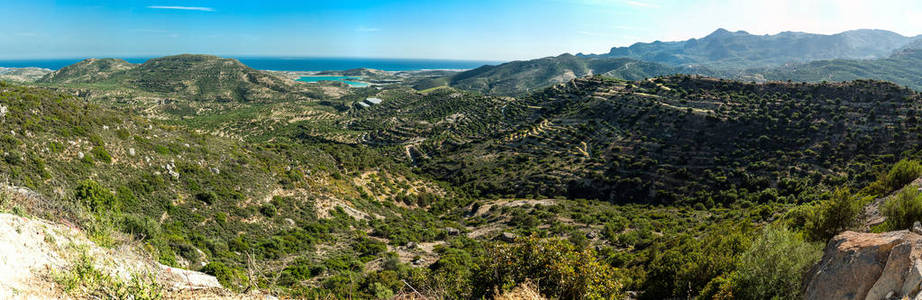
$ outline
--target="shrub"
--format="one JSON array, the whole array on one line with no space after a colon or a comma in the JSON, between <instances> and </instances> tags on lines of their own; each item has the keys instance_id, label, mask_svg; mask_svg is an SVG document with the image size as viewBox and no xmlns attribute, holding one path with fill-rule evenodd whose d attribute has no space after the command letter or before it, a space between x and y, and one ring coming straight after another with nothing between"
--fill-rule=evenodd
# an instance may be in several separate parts
<instances>
[{"instance_id":1,"label":"shrub","mask_svg":"<svg viewBox=\"0 0 922 300\"><path fill-rule=\"evenodd\" d=\"M882 175L878 180L870 185L867 190L869 193L876 194L883 194L901 188L922 175L922 165L919 161L903 159L896 163L887 173Z\"/></svg>"},{"instance_id":2,"label":"shrub","mask_svg":"<svg viewBox=\"0 0 922 300\"><path fill-rule=\"evenodd\" d=\"M95 259L83 251L77 259L70 263L68 267L63 270L54 270L51 278L69 295L75 298L131 299L142 300L153 300L162 299L164 288L158 284L152 274L142 273L136 273L130 274L132 279L124 280L98 268Z\"/></svg>"},{"instance_id":3,"label":"shrub","mask_svg":"<svg viewBox=\"0 0 922 300\"><path fill-rule=\"evenodd\" d=\"M221 285L232 290L239 290L241 284L246 282L246 276L240 271L227 266L221 262L210 262L201 269L202 272L216 277Z\"/></svg>"},{"instance_id":4,"label":"shrub","mask_svg":"<svg viewBox=\"0 0 922 300\"><path fill-rule=\"evenodd\" d=\"M907 229L916 221L922 220L922 195L915 188L906 188L885 202L882 208L882 212L886 217L885 228L892 230Z\"/></svg>"},{"instance_id":5,"label":"shrub","mask_svg":"<svg viewBox=\"0 0 922 300\"><path fill-rule=\"evenodd\" d=\"M103 146L95 146L91 151L91 152L97 160L107 163L111 163L112 162L112 158L111 156Z\"/></svg>"},{"instance_id":6,"label":"shrub","mask_svg":"<svg viewBox=\"0 0 922 300\"><path fill-rule=\"evenodd\" d=\"M387 248L386 244L383 242L368 238L360 238L360 240L352 245L353 249L360 257L364 261L370 261L379 254L385 252Z\"/></svg>"},{"instance_id":7,"label":"shrub","mask_svg":"<svg viewBox=\"0 0 922 300\"><path fill-rule=\"evenodd\" d=\"M154 239L160 235L161 231L160 224L149 217L128 215L123 221L124 231L133 235L137 238L145 240Z\"/></svg>"},{"instance_id":8,"label":"shrub","mask_svg":"<svg viewBox=\"0 0 922 300\"><path fill-rule=\"evenodd\" d=\"M305 259L298 259L284 269L279 276L279 282L284 285L291 285L297 282L315 277L323 273L325 269L323 266L312 265L309 259Z\"/></svg>"},{"instance_id":9,"label":"shrub","mask_svg":"<svg viewBox=\"0 0 922 300\"><path fill-rule=\"evenodd\" d=\"M805 228L811 240L818 241L825 241L842 231L854 226L857 221L861 208L860 202L858 198L851 194L847 188L839 188L834 191L829 199L821 202L807 217Z\"/></svg>"},{"instance_id":10,"label":"shrub","mask_svg":"<svg viewBox=\"0 0 922 300\"><path fill-rule=\"evenodd\" d=\"M534 237L529 237L512 244L499 244L490 249L488 260L478 276L478 283L474 285L491 291L494 289L507 290L530 279L541 283L541 294L562 299L594 299L621 298L622 288L627 279L623 277L620 271L603 262L599 261L593 250L588 248L578 249L571 244L559 239L541 239Z\"/></svg>"},{"instance_id":11,"label":"shrub","mask_svg":"<svg viewBox=\"0 0 922 300\"><path fill-rule=\"evenodd\" d=\"M259 210L261 214L262 214L266 217L270 218L276 216L277 212L277 208L272 204L271 203L267 203L262 206L261 206Z\"/></svg>"},{"instance_id":12,"label":"shrub","mask_svg":"<svg viewBox=\"0 0 922 300\"><path fill-rule=\"evenodd\" d=\"M196 199L203 202L208 205L212 204L216 201L218 197L216 193L211 191L207 192L202 192L195 195Z\"/></svg>"},{"instance_id":13,"label":"shrub","mask_svg":"<svg viewBox=\"0 0 922 300\"><path fill-rule=\"evenodd\" d=\"M720 284L724 286L733 286L732 294L735 299L800 299L801 278L805 273L821 256L821 244L808 243L798 234L793 232L782 226L767 226L762 233L742 255L736 271L732 276L733 284Z\"/></svg>"},{"instance_id":14,"label":"shrub","mask_svg":"<svg viewBox=\"0 0 922 300\"><path fill-rule=\"evenodd\" d=\"M221 225L225 225L227 221L228 216L227 213L223 212L218 212L215 216L215 220L217 224Z\"/></svg>"},{"instance_id":15,"label":"shrub","mask_svg":"<svg viewBox=\"0 0 922 300\"><path fill-rule=\"evenodd\" d=\"M459 249L450 248L440 254L439 260L429 267L432 271L431 275L428 279L428 285L434 289L448 295L452 295L462 299L467 298L473 298L471 289L473 274L477 267L474 258L469 252ZM394 262L390 262L391 265L399 264L399 259Z\"/></svg>"},{"instance_id":16,"label":"shrub","mask_svg":"<svg viewBox=\"0 0 922 300\"><path fill-rule=\"evenodd\" d=\"M922 166L918 161L905 159L896 163L887 174L887 185L892 190L900 188L911 182L922 175Z\"/></svg>"},{"instance_id":17,"label":"shrub","mask_svg":"<svg viewBox=\"0 0 922 300\"><path fill-rule=\"evenodd\" d=\"M649 261L645 267L645 279L642 285L643 293L640 298L647 299L659 299L679 297L692 298L706 289L710 282L735 270L739 257L751 244L751 230L748 225L744 223L737 225L728 222L719 225L697 238L687 235L681 234L664 241L659 241L651 246Z\"/></svg>"},{"instance_id":18,"label":"shrub","mask_svg":"<svg viewBox=\"0 0 922 300\"><path fill-rule=\"evenodd\" d=\"M93 180L85 180L80 182L75 191L75 198L81 203L87 206L92 212L99 213L106 211L116 211L118 210L116 198L109 190L103 187Z\"/></svg>"}]
</instances>

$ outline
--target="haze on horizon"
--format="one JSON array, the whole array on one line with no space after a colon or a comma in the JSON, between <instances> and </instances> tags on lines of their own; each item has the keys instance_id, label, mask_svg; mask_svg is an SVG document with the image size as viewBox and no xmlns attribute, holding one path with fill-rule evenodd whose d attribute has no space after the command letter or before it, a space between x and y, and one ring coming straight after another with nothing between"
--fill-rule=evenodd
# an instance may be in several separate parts
<instances>
[{"instance_id":1,"label":"haze on horizon","mask_svg":"<svg viewBox=\"0 0 922 300\"><path fill-rule=\"evenodd\" d=\"M252 1L166 1L6 0L0 14L0 59L99 57L140 57L187 53L202 53L233 56L367 57L485 60L517 60L571 53L604 53L614 46L625 46L638 42L682 40L702 37L718 28L746 31L753 34L774 34L785 30L829 34L856 29L884 29L908 36L922 34L922 4L910 0L864 1L739 1L620 0L400 1L274 1L267 3Z\"/></svg>"}]
</instances>

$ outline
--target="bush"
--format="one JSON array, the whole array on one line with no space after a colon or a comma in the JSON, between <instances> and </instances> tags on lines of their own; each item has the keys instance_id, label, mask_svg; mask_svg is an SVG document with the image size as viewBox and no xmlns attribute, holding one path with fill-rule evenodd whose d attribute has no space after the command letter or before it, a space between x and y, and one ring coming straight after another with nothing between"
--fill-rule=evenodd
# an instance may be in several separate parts
<instances>
[{"instance_id":1,"label":"bush","mask_svg":"<svg viewBox=\"0 0 922 300\"><path fill-rule=\"evenodd\" d=\"M593 250L587 248L578 249L571 244L559 239L542 239L529 237L512 244L499 244L490 250L488 260L478 276L476 288L507 290L530 279L541 283L541 294L560 299L595 299L622 298L621 294L626 280L620 271L603 262L599 261Z\"/></svg>"},{"instance_id":2,"label":"bush","mask_svg":"<svg viewBox=\"0 0 922 300\"><path fill-rule=\"evenodd\" d=\"M732 288L733 297L739 299L800 299L801 280L810 267L820 259L822 245L818 243L814 244L806 242L799 234L793 232L782 226L767 226L762 233L742 255L735 273L731 275L732 284L721 283L722 286Z\"/></svg>"},{"instance_id":3,"label":"bush","mask_svg":"<svg viewBox=\"0 0 922 300\"><path fill-rule=\"evenodd\" d=\"M202 192L195 195L196 199L203 202L208 205L215 203L215 202L218 198L217 194L214 192L210 191L208 192Z\"/></svg>"},{"instance_id":4,"label":"bush","mask_svg":"<svg viewBox=\"0 0 922 300\"><path fill-rule=\"evenodd\" d=\"M858 198L851 194L847 188L839 188L834 191L830 198L820 203L807 217L805 229L811 240L818 241L825 241L856 224L861 208L860 202Z\"/></svg>"},{"instance_id":5,"label":"bush","mask_svg":"<svg viewBox=\"0 0 922 300\"><path fill-rule=\"evenodd\" d=\"M91 151L91 152L98 161L101 161L106 163L110 163L112 162L112 158L111 156L103 146L95 146Z\"/></svg>"},{"instance_id":6,"label":"bush","mask_svg":"<svg viewBox=\"0 0 922 300\"><path fill-rule=\"evenodd\" d=\"M137 238L145 240L154 239L160 235L161 231L160 224L149 217L129 215L131 216L126 216L123 222L124 231L133 235Z\"/></svg>"},{"instance_id":7,"label":"bush","mask_svg":"<svg viewBox=\"0 0 922 300\"><path fill-rule=\"evenodd\" d=\"M99 269L94 258L89 256L84 250L76 260L72 261L66 269L53 271L52 278L62 289L65 293L75 298L129 299L144 300L155 300L163 298L163 289L152 275L143 273L131 274L131 279L124 280L117 276L113 276L104 270Z\"/></svg>"},{"instance_id":8,"label":"bush","mask_svg":"<svg viewBox=\"0 0 922 300\"><path fill-rule=\"evenodd\" d=\"M922 164L914 160L906 160L904 159L895 164L888 173L887 178L887 185L892 190L901 188L922 175Z\"/></svg>"},{"instance_id":9,"label":"bush","mask_svg":"<svg viewBox=\"0 0 922 300\"><path fill-rule=\"evenodd\" d=\"M261 214L265 216L270 218L276 216L277 212L277 208L272 204L271 203L267 203L262 206L261 206L259 210Z\"/></svg>"},{"instance_id":10,"label":"bush","mask_svg":"<svg viewBox=\"0 0 922 300\"><path fill-rule=\"evenodd\" d=\"M459 249L450 248L440 254L440 258L437 262L430 266L432 272L428 279L428 285L435 290L438 290L445 294L454 296L460 299L475 298L472 294L472 280L474 272L477 268L475 259L469 252ZM398 260L389 264L394 265L400 261ZM481 294L486 291L480 291Z\"/></svg>"},{"instance_id":11,"label":"bush","mask_svg":"<svg viewBox=\"0 0 922 300\"><path fill-rule=\"evenodd\" d=\"M75 198L81 203L95 213L99 213L107 211L116 211L118 210L116 198L109 190L103 187L93 180L85 180L80 182L75 191Z\"/></svg>"},{"instance_id":12,"label":"bush","mask_svg":"<svg viewBox=\"0 0 922 300\"><path fill-rule=\"evenodd\" d=\"M922 175L922 165L918 161L903 159L896 163L887 173L883 175L875 182L868 187L868 192L874 194L884 194L901 188Z\"/></svg>"},{"instance_id":13,"label":"bush","mask_svg":"<svg viewBox=\"0 0 922 300\"><path fill-rule=\"evenodd\" d=\"M882 212L886 217L885 228L891 230L908 229L916 221L922 220L922 196L915 188L907 188L885 202L882 208Z\"/></svg>"},{"instance_id":14,"label":"bush","mask_svg":"<svg viewBox=\"0 0 922 300\"><path fill-rule=\"evenodd\" d=\"M359 238L361 239L352 245L354 250L360 257L364 261L369 261L373 259L379 254L387 251L387 245L383 242L368 238Z\"/></svg>"},{"instance_id":15,"label":"bush","mask_svg":"<svg viewBox=\"0 0 922 300\"><path fill-rule=\"evenodd\" d=\"M322 274L325 269L323 266L312 265L309 259L299 259L284 269L279 276L279 282L284 285L292 285L298 282L312 278Z\"/></svg>"},{"instance_id":16,"label":"bush","mask_svg":"<svg viewBox=\"0 0 922 300\"><path fill-rule=\"evenodd\" d=\"M727 222L716 226L701 236L697 237L681 234L663 241L659 241L651 246L649 261L644 268L646 272L642 287L641 299L692 298L696 295L703 292L712 281L732 272L738 263L741 253L748 249L751 242L752 231L747 223L735 224ZM698 299L707 299L705 296Z\"/></svg>"},{"instance_id":17,"label":"bush","mask_svg":"<svg viewBox=\"0 0 922 300\"><path fill-rule=\"evenodd\" d=\"M216 277L221 285L232 290L238 290L241 288L241 284L246 282L246 276L244 275L238 270L231 268L220 262L210 262L201 269L202 272Z\"/></svg>"}]
</instances>

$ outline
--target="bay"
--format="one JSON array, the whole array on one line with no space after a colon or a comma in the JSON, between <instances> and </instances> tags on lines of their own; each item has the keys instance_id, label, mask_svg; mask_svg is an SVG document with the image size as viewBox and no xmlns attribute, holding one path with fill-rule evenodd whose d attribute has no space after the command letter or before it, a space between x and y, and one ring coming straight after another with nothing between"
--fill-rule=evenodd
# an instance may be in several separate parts
<instances>
[{"instance_id":1,"label":"bay","mask_svg":"<svg viewBox=\"0 0 922 300\"><path fill-rule=\"evenodd\" d=\"M399 59L377 58L333 58L311 57L244 57L235 57L243 63L255 69L285 71L314 71L343 70L361 68L368 68L389 71L406 71L440 69L458 70L471 69L486 65L495 65L503 62L494 61L448 60L424 59ZM80 61L86 58L61 58L53 59L0 60L0 67L12 67L16 68L29 67L35 67L56 70ZM131 63L143 63L151 57L127 57L123 59Z\"/></svg>"}]
</instances>

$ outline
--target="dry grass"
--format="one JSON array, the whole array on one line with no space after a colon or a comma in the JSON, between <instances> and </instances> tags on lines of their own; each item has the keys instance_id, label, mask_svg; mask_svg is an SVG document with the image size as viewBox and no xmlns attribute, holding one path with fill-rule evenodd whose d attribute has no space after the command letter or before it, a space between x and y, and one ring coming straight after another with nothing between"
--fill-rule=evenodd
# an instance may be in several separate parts
<instances>
[{"instance_id":1,"label":"dry grass","mask_svg":"<svg viewBox=\"0 0 922 300\"><path fill-rule=\"evenodd\" d=\"M529 280L521 284L520 284L511 290L503 293L495 297L494 299L499 300L542 300L547 299L539 293L539 289L536 283Z\"/></svg>"}]
</instances>

